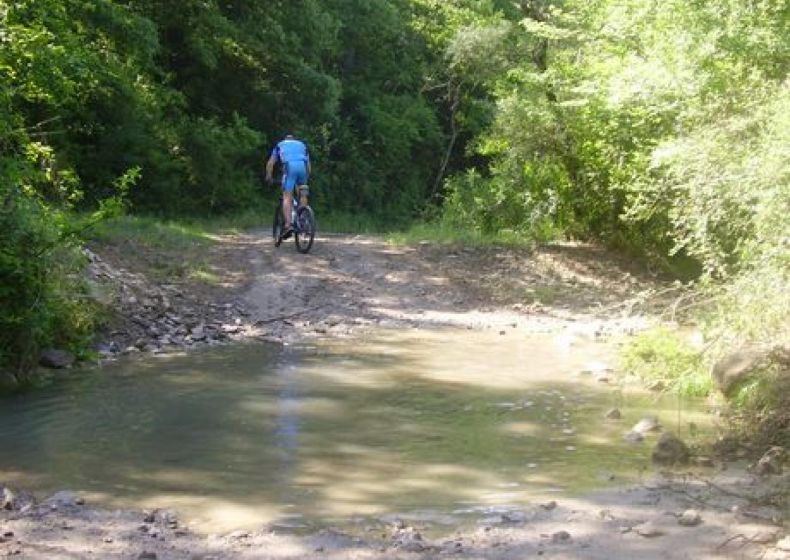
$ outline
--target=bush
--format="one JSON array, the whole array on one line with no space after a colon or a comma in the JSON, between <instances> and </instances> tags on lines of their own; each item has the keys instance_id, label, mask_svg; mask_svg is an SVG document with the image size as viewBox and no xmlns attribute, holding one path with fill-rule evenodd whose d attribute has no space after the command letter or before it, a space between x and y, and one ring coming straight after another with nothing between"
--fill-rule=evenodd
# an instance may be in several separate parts
<instances>
[{"instance_id":1,"label":"bush","mask_svg":"<svg viewBox=\"0 0 790 560\"><path fill-rule=\"evenodd\" d=\"M7 188L0 196L0 312L0 368L11 370L21 381L37 362L40 349L48 345L56 345L78 353L86 346L95 326L97 308L87 297L84 284L79 273L85 263L76 245L63 241L62 215L45 207L35 199Z\"/></svg>"},{"instance_id":2,"label":"bush","mask_svg":"<svg viewBox=\"0 0 790 560\"><path fill-rule=\"evenodd\" d=\"M200 118L191 121L185 126L184 147L189 163L189 188L181 194L192 213L207 212L214 214L231 213L248 207L257 199L256 192L261 188L255 172L262 173L261 135L248 127L242 118L235 116L229 125L222 125L217 120Z\"/></svg>"},{"instance_id":3,"label":"bush","mask_svg":"<svg viewBox=\"0 0 790 560\"><path fill-rule=\"evenodd\" d=\"M623 354L623 367L628 371L649 382L658 382L667 390L690 396L703 396L708 394L713 386L701 351L696 349L677 332L664 328L656 328L640 334L627 346Z\"/></svg>"}]
</instances>

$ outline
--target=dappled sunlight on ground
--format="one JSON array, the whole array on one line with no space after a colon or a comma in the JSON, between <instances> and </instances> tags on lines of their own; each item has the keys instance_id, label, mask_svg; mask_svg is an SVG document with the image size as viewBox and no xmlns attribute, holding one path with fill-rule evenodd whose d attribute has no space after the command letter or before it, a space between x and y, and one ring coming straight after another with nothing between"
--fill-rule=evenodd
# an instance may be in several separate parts
<instances>
[{"instance_id":1,"label":"dappled sunlight on ground","mask_svg":"<svg viewBox=\"0 0 790 560\"><path fill-rule=\"evenodd\" d=\"M0 457L0 470L24 472L21 482L45 490L67 487L92 493L113 506L146 505L178 509L201 528L239 527L282 522L312 525L325 520L433 510L447 515L477 507L525 506L560 492L563 496L630 479L646 467L649 444L634 447L622 441L622 434L648 410L666 424L683 428L691 417L704 430L706 415L699 406L623 393L593 380L584 370L602 366L609 350L595 343L574 344L568 352L557 346L550 335L503 335L496 331L382 329L355 340L320 340L286 349L263 345L248 345L192 353L188 356L120 363L97 372L86 372L51 391L20 399L5 413L14 415L15 424L0 420L0 436L16 443L16 455ZM602 414L614 403L623 409L624 422L605 421Z\"/></svg>"}]
</instances>

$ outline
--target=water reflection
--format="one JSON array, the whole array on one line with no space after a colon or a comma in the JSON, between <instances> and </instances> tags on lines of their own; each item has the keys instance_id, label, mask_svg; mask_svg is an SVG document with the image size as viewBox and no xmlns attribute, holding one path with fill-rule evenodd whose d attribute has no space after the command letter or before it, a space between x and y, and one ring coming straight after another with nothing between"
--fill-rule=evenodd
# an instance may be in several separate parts
<instances>
[{"instance_id":1,"label":"water reflection","mask_svg":"<svg viewBox=\"0 0 790 560\"><path fill-rule=\"evenodd\" d=\"M280 480L281 500L287 503L289 499L289 483L293 473L296 469L301 425L300 412L300 401L308 396L301 393L298 387L298 372L296 362L299 356L291 356L291 360L287 360L276 369L277 381L276 409L274 435L274 442L280 457L280 464L277 471L277 476ZM265 395L260 396L265 399Z\"/></svg>"},{"instance_id":2,"label":"water reflection","mask_svg":"<svg viewBox=\"0 0 790 560\"><path fill-rule=\"evenodd\" d=\"M561 352L549 337L516 337L515 333L448 331L385 331L364 340L324 342L308 347L283 349L264 345L241 346L193 353L185 356L115 364L100 371L83 371L46 390L0 401L0 478L44 492L67 488L86 492L109 505L173 507L212 531L302 517L315 523L356 515L382 516L395 512L454 512L523 505L559 491L574 492L598 487L615 475L621 483L644 468L649 447L625 445L621 434L648 410L681 434L689 421L704 428L708 421L700 406L686 403L681 414L674 398L653 403L648 397L623 395L578 373L591 361L606 361L608 349L592 343ZM606 422L601 416L613 403L623 408L623 422Z\"/></svg>"}]
</instances>

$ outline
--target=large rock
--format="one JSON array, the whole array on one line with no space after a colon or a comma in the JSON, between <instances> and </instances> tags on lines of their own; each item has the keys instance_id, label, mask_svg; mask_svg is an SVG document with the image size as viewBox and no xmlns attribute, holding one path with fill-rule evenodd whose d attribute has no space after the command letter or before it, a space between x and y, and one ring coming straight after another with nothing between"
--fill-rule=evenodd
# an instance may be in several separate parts
<instances>
[{"instance_id":1,"label":"large rock","mask_svg":"<svg viewBox=\"0 0 790 560\"><path fill-rule=\"evenodd\" d=\"M0 484L0 510L23 510L35 503L35 499L31 494L24 492L14 492L8 487Z\"/></svg>"},{"instance_id":2,"label":"large rock","mask_svg":"<svg viewBox=\"0 0 790 560\"><path fill-rule=\"evenodd\" d=\"M660 437L652 454L652 459L655 464L663 465L686 464L689 462L690 454L689 448L684 442L671 432L665 432Z\"/></svg>"},{"instance_id":3,"label":"large rock","mask_svg":"<svg viewBox=\"0 0 790 560\"><path fill-rule=\"evenodd\" d=\"M687 527L694 527L698 525L702 522L701 516L697 510L692 509L688 509L681 514L677 517L679 525Z\"/></svg>"},{"instance_id":4,"label":"large rock","mask_svg":"<svg viewBox=\"0 0 790 560\"><path fill-rule=\"evenodd\" d=\"M17 503L17 499L15 494L10 488L6 487L0 487L0 509L7 510L12 510L16 508Z\"/></svg>"},{"instance_id":5,"label":"large rock","mask_svg":"<svg viewBox=\"0 0 790 560\"><path fill-rule=\"evenodd\" d=\"M735 387L767 365L770 361L772 350L762 347L745 347L723 357L713 366L711 374L717 387L723 394L728 395Z\"/></svg>"},{"instance_id":6,"label":"large rock","mask_svg":"<svg viewBox=\"0 0 790 560\"><path fill-rule=\"evenodd\" d=\"M770 474L777 475L782 474L783 466L786 456L786 452L784 448L779 446L775 446L770 448L752 468L752 472L759 476L772 475Z\"/></svg>"},{"instance_id":7,"label":"large rock","mask_svg":"<svg viewBox=\"0 0 790 560\"><path fill-rule=\"evenodd\" d=\"M13 390L17 388L19 384L17 377L13 373L5 371L0 370L0 392Z\"/></svg>"},{"instance_id":8,"label":"large rock","mask_svg":"<svg viewBox=\"0 0 790 560\"><path fill-rule=\"evenodd\" d=\"M65 368L71 366L75 361L75 356L69 352L57 349L47 349L41 353L39 361L40 365L50 368L59 369Z\"/></svg>"},{"instance_id":9,"label":"large rock","mask_svg":"<svg viewBox=\"0 0 790 560\"><path fill-rule=\"evenodd\" d=\"M79 505L83 501L73 492L65 490L56 493L47 499L44 504L54 509L69 508Z\"/></svg>"},{"instance_id":10,"label":"large rock","mask_svg":"<svg viewBox=\"0 0 790 560\"><path fill-rule=\"evenodd\" d=\"M647 521L634 527L634 531L639 535L646 538L653 538L662 536L666 534L665 528L660 524L653 521Z\"/></svg>"}]
</instances>

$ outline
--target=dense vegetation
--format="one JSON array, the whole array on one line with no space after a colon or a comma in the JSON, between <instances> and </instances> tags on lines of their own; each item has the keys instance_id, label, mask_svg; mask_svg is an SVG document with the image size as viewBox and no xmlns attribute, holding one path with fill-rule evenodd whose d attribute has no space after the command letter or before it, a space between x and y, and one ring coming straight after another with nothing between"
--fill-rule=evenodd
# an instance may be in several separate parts
<instances>
[{"instance_id":1,"label":"dense vegetation","mask_svg":"<svg viewBox=\"0 0 790 560\"><path fill-rule=\"evenodd\" d=\"M19 371L34 361L37 347L54 341L79 346L92 322L73 296L80 293L78 235L72 212L98 211L96 219L125 205L133 212L169 216L223 215L261 204L272 194L259 185L265 151L286 131L308 140L315 160L316 204L337 214L364 214L391 223L419 216L455 228L527 238L575 237L595 238L658 258L682 257L696 264L709 300L704 308L710 360L737 341L773 342L786 337L789 310L787 214L790 207L790 25L790 7L784 1L527 0L268 0L0 0L0 363Z\"/></svg>"}]
</instances>

